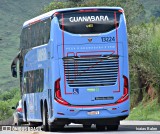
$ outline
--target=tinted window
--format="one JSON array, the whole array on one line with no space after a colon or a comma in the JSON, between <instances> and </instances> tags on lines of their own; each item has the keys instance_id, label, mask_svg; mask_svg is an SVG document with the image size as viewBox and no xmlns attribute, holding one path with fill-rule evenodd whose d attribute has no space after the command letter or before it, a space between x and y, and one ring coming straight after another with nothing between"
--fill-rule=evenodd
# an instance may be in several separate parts
<instances>
[{"instance_id":1,"label":"tinted window","mask_svg":"<svg viewBox=\"0 0 160 134\"><path fill-rule=\"evenodd\" d=\"M120 12L112 11L98 11L96 12L72 12L59 14L57 17L58 17L60 28L65 31L76 34L95 34L108 32L114 29L119 26L120 14Z\"/></svg>"},{"instance_id":2,"label":"tinted window","mask_svg":"<svg viewBox=\"0 0 160 134\"><path fill-rule=\"evenodd\" d=\"M29 93L42 92L44 87L44 70L42 69L38 69L40 70L29 71L24 73L24 93Z\"/></svg>"},{"instance_id":3,"label":"tinted window","mask_svg":"<svg viewBox=\"0 0 160 134\"><path fill-rule=\"evenodd\" d=\"M38 46L45 44L49 42L50 34L51 19L50 18L41 22L38 22L32 25L22 29L20 40L20 49L25 50L23 49L27 49Z\"/></svg>"}]
</instances>

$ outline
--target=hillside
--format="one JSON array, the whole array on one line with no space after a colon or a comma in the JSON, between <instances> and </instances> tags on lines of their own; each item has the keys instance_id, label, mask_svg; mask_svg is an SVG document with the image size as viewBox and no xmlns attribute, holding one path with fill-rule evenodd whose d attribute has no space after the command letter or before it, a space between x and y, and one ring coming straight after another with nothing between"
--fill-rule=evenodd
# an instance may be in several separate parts
<instances>
[{"instance_id":1,"label":"hillside","mask_svg":"<svg viewBox=\"0 0 160 134\"><path fill-rule=\"evenodd\" d=\"M36 0L32 1L30 0L26 0L22 2L22 0L1 0L0 3L0 62L1 60L0 67L0 90L4 90L18 86L18 80L15 80L17 79L11 77L10 66L11 63L13 59L18 51L19 43L19 37L21 29L23 22L40 14L41 14L44 6L49 4L52 0Z\"/></svg>"},{"instance_id":2,"label":"hillside","mask_svg":"<svg viewBox=\"0 0 160 134\"><path fill-rule=\"evenodd\" d=\"M157 121L155 120L159 121L160 117L159 110L160 110L160 106L157 102L157 99L151 100L147 99L149 100L144 99L137 107L133 108L128 118L126 119L129 120L152 120Z\"/></svg>"},{"instance_id":3,"label":"hillside","mask_svg":"<svg viewBox=\"0 0 160 134\"><path fill-rule=\"evenodd\" d=\"M0 91L3 90L7 90L11 88L18 87L19 85L18 79L12 78L11 75L10 69L10 65L13 59L18 52L19 42L19 38L21 27L24 21L25 21L38 15L42 13L43 7L53 1L54 0L36 0L32 1L30 0L26 0L22 2L21 0L6 0L2 1L2 0L0 2L0 62L1 60L0 69ZM160 10L159 6L160 0L139 0L143 3L146 13L147 13L145 18L150 18L154 14L157 18L158 17Z\"/></svg>"},{"instance_id":4,"label":"hillside","mask_svg":"<svg viewBox=\"0 0 160 134\"><path fill-rule=\"evenodd\" d=\"M145 19L149 20L151 18L149 17L155 16L156 17L160 17L160 3L159 5L160 1L160 0L139 0L143 5L146 12L146 14Z\"/></svg>"}]
</instances>

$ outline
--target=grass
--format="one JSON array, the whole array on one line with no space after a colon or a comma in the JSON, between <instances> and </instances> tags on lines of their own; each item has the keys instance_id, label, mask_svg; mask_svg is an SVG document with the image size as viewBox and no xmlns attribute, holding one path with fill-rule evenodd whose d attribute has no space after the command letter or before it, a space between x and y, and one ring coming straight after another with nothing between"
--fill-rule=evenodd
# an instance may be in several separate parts
<instances>
[{"instance_id":1,"label":"grass","mask_svg":"<svg viewBox=\"0 0 160 134\"><path fill-rule=\"evenodd\" d=\"M147 102L142 101L139 105L132 109L130 114L128 118L126 119L129 120L138 120L136 119L141 120L149 120L160 121L160 116L159 112L160 110L160 106L157 102L157 99L153 99L155 100L150 101L152 100L147 101L149 102L145 101Z\"/></svg>"}]
</instances>

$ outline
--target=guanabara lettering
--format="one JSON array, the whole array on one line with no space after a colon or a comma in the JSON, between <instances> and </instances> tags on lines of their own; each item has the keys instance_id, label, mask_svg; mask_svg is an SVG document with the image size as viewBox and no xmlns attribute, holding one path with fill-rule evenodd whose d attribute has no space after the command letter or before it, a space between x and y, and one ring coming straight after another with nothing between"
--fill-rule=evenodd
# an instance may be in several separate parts
<instances>
[{"instance_id":1,"label":"guanabara lettering","mask_svg":"<svg viewBox=\"0 0 160 134\"><path fill-rule=\"evenodd\" d=\"M70 17L69 20L71 22L86 22L99 21L105 21L109 20L108 16L83 16L81 17Z\"/></svg>"}]
</instances>

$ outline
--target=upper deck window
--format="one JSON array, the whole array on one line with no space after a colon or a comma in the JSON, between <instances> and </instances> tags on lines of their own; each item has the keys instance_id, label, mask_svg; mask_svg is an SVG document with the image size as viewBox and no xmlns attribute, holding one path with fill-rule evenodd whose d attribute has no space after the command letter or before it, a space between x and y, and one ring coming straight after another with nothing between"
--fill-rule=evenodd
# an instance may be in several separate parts
<instances>
[{"instance_id":1,"label":"upper deck window","mask_svg":"<svg viewBox=\"0 0 160 134\"><path fill-rule=\"evenodd\" d=\"M58 15L57 15L59 23L61 29L67 32L75 34L95 34L108 32L114 29L119 26L120 16L121 13L117 11L99 10L96 11L92 10L82 10L84 11L79 10L81 11L62 13Z\"/></svg>"},{"instance_id":2,"label":"upper deck window","mask_svg":"<svg viewBox=\"0 0 160 134\"><path fill-rule=\"evenodd\" d=\"M51 22L51 18L48 18L48 19L34 23L29 26L26 27L22 29L21 35L20 38L20 49L23 50L32 48L38 46L48 43L50 38L50 32Z\"/></svg>"}]
</instances>

